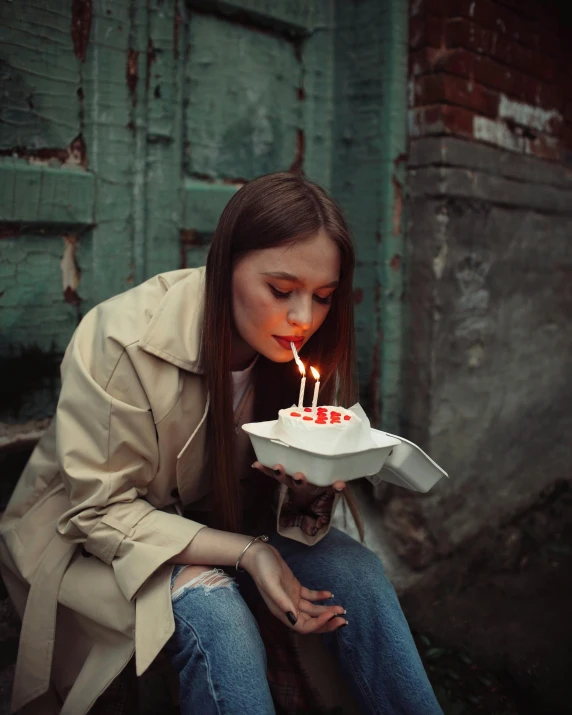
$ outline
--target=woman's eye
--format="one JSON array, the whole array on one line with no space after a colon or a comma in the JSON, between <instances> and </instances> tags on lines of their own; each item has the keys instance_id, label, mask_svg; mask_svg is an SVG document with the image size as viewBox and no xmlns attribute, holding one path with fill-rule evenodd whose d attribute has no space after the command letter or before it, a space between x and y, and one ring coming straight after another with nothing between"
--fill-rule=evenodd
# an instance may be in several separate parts
<instances>
[{"instance_id":1,"label":"woman's eye","mask_svg":"<svg viewBox=\"0 0 572 715\"><path fill-rule=\"evenodd\" d=\"M325 297L321 297L317 295L312 296L316 302L321 304L330 305L332 302L333 298L333 294L328 295L330 296Z\"/></svg>"},{"instance_id":2,"label":"woman's eye","mask_svg":"<svg viewBox=\"0 0 572 715\"><path fill-rule=\"evenodd\" d=\"M271 291L276 298L281 299L286 299L290 297L291 293L291 291L287 292L283 292L279 291L275 288L272 285L268 284Z\"/></svg>"}]
</instances>

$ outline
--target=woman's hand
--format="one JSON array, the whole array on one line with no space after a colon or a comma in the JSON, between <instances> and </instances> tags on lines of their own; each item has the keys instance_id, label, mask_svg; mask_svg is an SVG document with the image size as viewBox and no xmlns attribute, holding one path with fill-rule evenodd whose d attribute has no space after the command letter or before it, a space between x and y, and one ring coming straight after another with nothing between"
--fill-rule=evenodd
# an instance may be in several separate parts
<instances>
[{"instance_id":1,"label":"woman's hand","mask_svg":"<svg viewBox=\"0 0 572 715\"><path fill-rule=\"evenodd\" d=\"M342 615L346 612L342 606L326 606L316 605L312 602L332 598L331 592L309 590L301 585L277 550L268 544L257 542L248 549L243 558L241 564L251 575L264 601L273 615L293 630L303 634L331 632L348 623Z\"/></svg>"},{"instance_id":2,"label":"woman's hand","mask_svg":"<svg viewBox=\"0 0 572 715\"><path fill-rule=\"evenodd\" d=\"M340 493L345 489L346 483L340 480L335 481L330 487L322 487L310 484L303 473L298 472L291 476L286 474L282 465L277 464L271 469L263 466L260 462L256 461L252 465L253 468L257 469L281 483L289 487L292 493L292 497L291 501L293 505L302 508L308 504L318 496L325 493L334 491Z\"/></svg>"}]
</instances>

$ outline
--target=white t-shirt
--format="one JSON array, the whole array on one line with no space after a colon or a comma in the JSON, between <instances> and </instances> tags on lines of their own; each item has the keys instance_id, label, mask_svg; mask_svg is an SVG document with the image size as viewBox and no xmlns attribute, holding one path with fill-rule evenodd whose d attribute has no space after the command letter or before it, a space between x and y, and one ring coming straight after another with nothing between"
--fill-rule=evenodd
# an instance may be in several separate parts
<instances>
[{"instance_id":1,"label":"white t-shirt","mask_svg":"<svg viewBox=\"0 0 572 715\"><path fill-rule=\"evenodd\" d=\"M250 383L252 371L258 358L258 353L249 366L245 370L231 372L233 384L233 412L235 412Z\"/></svg>"}]
</instances>

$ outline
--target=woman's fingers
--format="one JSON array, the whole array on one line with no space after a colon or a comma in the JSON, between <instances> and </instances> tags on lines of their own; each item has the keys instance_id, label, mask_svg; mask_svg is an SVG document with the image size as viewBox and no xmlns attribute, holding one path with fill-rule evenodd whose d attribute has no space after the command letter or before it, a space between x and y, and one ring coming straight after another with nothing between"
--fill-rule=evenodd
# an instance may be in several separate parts
<instances>
[{"instance_id":1,"label":"woman's fingers","mask_svg":"<svg viewBox=\"0 0 572 715\"><path fill-rule=\"evenodd\" d=\"M276 464L272 469L264 466L260 462L256 461L251 465L253 469L257 469L262 472L266 475L276 480L281 483L287 483L287 477L285 473L282 465Z\"/></svg>"},{"instance_id":2,"label":"woman's fingers","mask_svg":"<svg viewBox=\"0 0 572 715\"><path fill-rule=\"evenodd\" d=\"M304 487L308 484L305 475L300 472L295 472L291 477L292 484L291 486L295 489L299 489Z\"/></svg>"},{"instance_id":3,"label":"woman's fingers","mask_svg":"<svg viewBox=\"0 0 572 715\"><path fill-rule=\"evenodd\" d=\"M307 634L321 632L328 632L331 630L335 630L340 624L332 627L332 623L341 619L336 616L332 621L332 613L327 611L317 616L310 616L302 612L300 613L297 624L292 629L303 634Z\"/></svg>"},{"instance_id":4,"label":"woman's fingers","mask_svg":"<svg viewBox=\"0 0 572 715\"><path fill-rule=\"evenodd\" d=\"M329 591L325 590L319 590L321 591L307 589L307 588L302 586L300 594L301 594L301 598L305 599L309 601L325 600L333 598L333 594Z\"/></svg>"},{"instance_id":5,"label":"woman's fingers","mask_svg":"<svg viewBox=\"0 0 572 715\"><path fill-rule=\"evenodd\" d=\"M313 633L317 634L322 634L332 632L348 624L345 616L336 616L327 622Z\"/></svg>"},{"instance_id":6,"label":"woman's fingers","mask_svg":"<svg viewBox=\"0 0 572 715\"><path fill-rule=\"evenodd\" d=\"M326 606L316 605L304 599L301 599L299 605L299 609L301 613L305 613L310 616L316 617L326 612L330 613L330 617L344 615L345 609L341 606Z\"/></svg>"},{"instance_id":7,"label":"woman's fingers","mask_svg":"<svg viewBox=\"0 0 572 715\"><path fill-rule=\"evenodd\" d=\"M336 480L332 485L332 488L336 491L340 492L344 490L346 486L346 483L340 480Z\"/></svg>"}]
</instances>

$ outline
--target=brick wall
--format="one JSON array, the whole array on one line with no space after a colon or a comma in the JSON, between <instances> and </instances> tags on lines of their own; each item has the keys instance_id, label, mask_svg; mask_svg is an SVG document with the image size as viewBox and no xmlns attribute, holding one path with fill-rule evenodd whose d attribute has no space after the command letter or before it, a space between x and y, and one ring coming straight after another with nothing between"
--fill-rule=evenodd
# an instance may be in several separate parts
<instances>
[{"instance_id":1,"label":"brick wall","mask_svg":"<svg viewBox=\"0 0 572 715\"><path fill-rule=\"evenodd\" d=\"M572 21L568 2L532 0L410 0L410 73L409 102L410 134L412 138L434 135L453 135L475 140L524 154L572 165Z\"/></svg>"}]
</instances>

